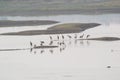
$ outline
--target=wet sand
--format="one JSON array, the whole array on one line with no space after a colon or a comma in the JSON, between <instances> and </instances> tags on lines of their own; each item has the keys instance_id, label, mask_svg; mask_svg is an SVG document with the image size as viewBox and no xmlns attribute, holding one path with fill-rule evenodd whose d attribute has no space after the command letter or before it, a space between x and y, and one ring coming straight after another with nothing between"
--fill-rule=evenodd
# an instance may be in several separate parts
<instances>
[{"instance_id":1,"label":"wet sand","mask_svg":"<svg viewBox=\"0 0 120 80\"><path fill-rule=\"evenodd\" d=\"M82 39L78 39L81 40L90 40L103 41L116 41L120 40L120 38L116 37L97 37L99 38L94 38Z\"/></svg>"},{"instance_id":2,"label":"wet sand","mask_svg":"<svg viewBox=\"0 0 120 80\"><path fill-rule=\"evenodd\" d=\"M115 41L120 40L120 38L116 37L102 37L98 38L92 38L87 40L93 40L106 41Z\"/></svg>"},{"instance_id":3,"label":"wet sand","mask_svg":"<svg viewBox=\"0 0 120 80\"><path fill-rule=\"evenodd\" d=\"M76 33L84 31L88 29L96 27L102 24L94 23L67 23L63 24L57 25L47 29L48 30L31 30L16 32L4 33L0 35L20 35L24 36L31 35L39 35L54 34L59 34L72 33Z\"/></svg>"},{"instance_id":4,"label":"wet sand","mask_svg":"<svg viewBox=\"0 0 120 80\"><path fill-rule=\"evenodd\" d=\"M16 21L6 20L2 20L4 21L0 21L0 27L9 27L22 26L33 26L44 25L48 25L52 24L59 23L58 21L46 20L34 20L20 21Z\"/></svg>"}]
</instances>

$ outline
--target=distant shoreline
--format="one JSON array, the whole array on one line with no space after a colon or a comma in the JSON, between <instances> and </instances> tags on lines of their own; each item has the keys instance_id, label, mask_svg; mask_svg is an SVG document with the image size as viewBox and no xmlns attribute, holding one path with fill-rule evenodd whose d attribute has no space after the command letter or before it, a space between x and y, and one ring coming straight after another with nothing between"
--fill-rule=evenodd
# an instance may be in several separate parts
<instances>
[{"instance_id":1,"label":"distant shoreline","mask_svg":"<svg viewBox=\"0 0 120 80\"><path fill-rule=\"evenodd\" d=\"M0 16L45 16L60 15L68 15L77 14L92 15L108 14L114 14L112 13L119 14L120 14L120 8L114 8L112 9L84 9L76 10L78 9L74 10L34 10L26 11L28 10L24 11L19 11L19 10L14 13L13 11L2 11L0 12Z\"/></svg>"},{"instance_id":2,"label":"distant shoreline","mask_svg":"<svg viewBox=\"0 0 120 80\"><path fill-rule=\"evenodd\" d=\"M44 25L48 25L52 24L59 23L58 21L48 20L31 20L19 21L5 20L1 20L0 23L0 27L11 27L22 26L20 27L25 26L33 26Z\"/></svg>"}]
</instances>

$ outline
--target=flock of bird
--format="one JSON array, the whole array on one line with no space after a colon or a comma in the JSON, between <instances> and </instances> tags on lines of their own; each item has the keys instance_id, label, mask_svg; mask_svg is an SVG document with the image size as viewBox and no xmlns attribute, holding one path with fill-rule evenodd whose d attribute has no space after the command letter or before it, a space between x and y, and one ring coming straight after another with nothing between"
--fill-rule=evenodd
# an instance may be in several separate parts
<instances>
[{"instance_id":1,"label":"flock of bird","mask_svg":"<svg viewBox=\"0 0 120 80\"><path fill-rule=\"evenodd\" d=\"M73 38L74 39L78 39L76 38L83 39L84 35L83 33L82 35L78 37L76 33L74 37L74 38L70 35L67 35L68 38L71 39ZM51 46L53 44L53 40L54 41L52 36L49 36L50 40L49 46ZM37 45L36 44L32 45L34 44L30 41L30 44L31 48L35 48ZM42 44L46 43L44 41L40 41L40 46L45 46ZM61 35L62 40L66 39L65 38L65 36L63 35ZM59 41L60 40L60 36L57 35L57 40ZM90 35L87 35L86 38L87 40L89 36L90 38ZM60 45L65 43L62 42L58 44L60 44Z\"/></svg>"},{"instance_id":2,"label":"flock of bird","mask_svg":"<svg viewBox=\"0 0 120 80\"><path fill-rule=\"evenodd\" d=\"M50 50L51 48L50 52L53 53L52 46L55 46L53 45L54 41L57 41L57 46L60 47L60 52L66 48L66 45L64 41L66 37L67 38L71 40L72 39L78 40L76 39L87 39L91 36L89 35L87 35L83 34L79 36L76 34L73 35L75 36L70 35L66 35L60 34L62 35L57 35L56 38L58 40L53 39L55 38L50 35L49 38L50 41L48 45L45 45L45 41L40 41L40 44L38 45L32 43L32 41L30 41L30 47L31 51L37 47L39 46L40 47L45 46L43 47L47 46L51 47ZM45 52L43 51L45 50L41 50L41 53ZM43 49L43 48L42 47L42 49Z\"/></svg>"},{"instance_id":3,"label":"flock of bird","mask_svg":"<svg viewBox=\"0 0 120 80\"><path fill-rule=\"evenodd\" d=\"M61 52L66 48L66 44L64 42L65 36L63 35L61 35L62 40L64 41L60 42L59 43L60 37L60 36L57 35L57 40L59 45L62 46L61 48L60 46L60 52ZM85 35L83 34L79 36L78 36L76 33L74 37L70 35L68 35L66 36L70 39L84 39L84 37ZM52 36L49 36L50 41L49 46L53 45L54 40ZM33 47L34 49L37 45L34 44L33 46L33 44L30 40L31 51ZM44 44L45 42L44 41L40 41L40 46L46 46ZM54 51L52 48L48 51L51 53L55 52ZM85 40L86 38L87 40L90 36L91 35L86 35ZM45 52L43 48L40 52L41 53ZM107 66L106 68L111 68L111 66ZM36 51L33 52L36 53ZM63 46L64 46L65 47L63 47Z\"/></svg>"}]
</instances>

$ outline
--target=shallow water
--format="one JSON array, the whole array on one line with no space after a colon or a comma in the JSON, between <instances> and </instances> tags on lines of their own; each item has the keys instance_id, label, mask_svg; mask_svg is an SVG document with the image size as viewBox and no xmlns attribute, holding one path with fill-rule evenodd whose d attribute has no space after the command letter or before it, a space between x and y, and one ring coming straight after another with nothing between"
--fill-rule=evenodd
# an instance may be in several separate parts
<instances>
[{"instance_id":1,"label":"shallow water","mask_svg":"<svg viewBox=\"0 0 120 80\"><path fill-rule=\"evenodd\" d=\"M17 49L30 48L30 40L33 44L40 45L40 41L45 41L44 45L50 45L48 44L54 45L58 45L59 47L58 48L40 49L33 49L9 51L0 51L0 80L81 80L119 80L120 78L119 73L120 75L120 62L119 64L120 58L120 48L119 50L120 45L120 41L105 41L79 40L75 39L75 34L64 34L65 39L62 39L62 35L58 35L51 35L54 41L51 43L51 41L49 38L49 35L33 36L0 36L0 49ZM31 18L26 18L29 19L48 19L53 20L62 21L62 23L71 22L84 22L86 23L91 22L95 22L102 23L102 25L98 27L92 29L86 30L87 31L81 33L77 33L77 36L81 36L82 34L86 35L84 37L85 39L87 34L90 34L90 37L98 37L105 36L120 37L120 26L120 15L118 14L109 14L107 15L67 15L55 16L43 17L35 18L37 17ZM27 27L17 28L19 27L14 28L10 28L6 29L7 28L2 28L0 29L1 33L6 32L12 31L16 31L38 29L47 29L45 28L52 26L50 25L47 25L43 26L31 27ZM68 39L67 35L73 36L72 37L72 39ZM16 18L14 17L13 19L27 19L25 18ZM58 41L57 36L61 37ZM12 19L12 18L8 17L8 19ZM60 43L64 43L65 44L60 44Z\"/></svg>"}]
</instances>

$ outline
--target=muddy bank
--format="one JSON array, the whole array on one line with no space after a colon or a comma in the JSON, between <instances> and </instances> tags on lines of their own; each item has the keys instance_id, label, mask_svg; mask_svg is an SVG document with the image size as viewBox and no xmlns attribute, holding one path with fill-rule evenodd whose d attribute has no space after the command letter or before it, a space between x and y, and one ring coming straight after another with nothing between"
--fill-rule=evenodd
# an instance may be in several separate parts
<instances>
[{"instance_id":1,"label":"muddy bank","mask_svg":"<svg viewBox=\"0 0 120 80\"><path fill-rule=\"evenodd\" d=\"M83 31L90 28L93 28L102 24L94 23L64 23L66 24L61 24L48 28L48 30L67 30L65 31L69 30L67 31L72 30L79 30Z\"/></svg>"},{"instance_id":2,"label":"muddy bank","mask_svg":"<svg viewBox=\"0 0 120 80\"><path fill-rule=\"evenodd\" d=\"M32 35L39 35L54 34L59 34L72 33L76 33L84 31L88 29L96 27L100 25L101 24L95 23L83 23L85 24L81 23L65 23L67 24L63 24L57 25L47 29L48 30L29 30L27 31L13 32L0 34L1 35L25 35L23 36Z\"/></svg>"},{"instance_id":3,"label":"muddy bank","mask_svg":"<svg viewBox=\"0 0 120 80\"><path fill-rule=\"evenodd\" d=\"M81 40L90 40L103 41L116 41L120 40L120 38L116 37L100 37L98 38L94 38L82 39L78 39Z\"/></svg>"},{"instance_id":4,"label":"muddy bank","mask_svg":"<svg viewBox=\"0 0 120 80\"><path fill-rule=\"evenodd\" d=\"M15 27L22 26L34 26L43 25L47 25L51 24L60 23L58 21L46 20L34 20L20 21L16 21L6 20L2 20L4 21L0 21L0 27L13 27L17 26Z\"/></svg>"}]
</instances>

